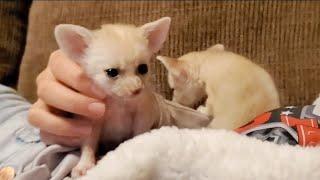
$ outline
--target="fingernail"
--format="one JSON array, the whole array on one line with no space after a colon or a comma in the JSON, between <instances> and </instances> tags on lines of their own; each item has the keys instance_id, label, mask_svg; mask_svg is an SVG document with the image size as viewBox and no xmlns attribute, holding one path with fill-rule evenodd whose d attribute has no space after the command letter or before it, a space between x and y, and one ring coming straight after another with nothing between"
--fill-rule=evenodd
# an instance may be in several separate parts
<instances>
[{"instance_id":1,"label":"fingernail","mask_svg":"<svg viewBox=\"0 0 320 180\"><path fill-rule=\"evenodd\" d=\"M92 91L97 97L102 99L105 98L106 94L104 91L99 88L95 87L97 86L92 86L91 89Z\"/></svg>"},{"instance_id":2,"label":"fingernail","mask_svg":"<svg viewBox=\"0 0 320 180\"><path fill-rule=\"evenodd\" d=\"M99 102L95 102L90 104L89 103L88 109L89 111L96 115L100 117L101 116L104 114L105 110L105 104Z\"/></svg>"}]
</instances>

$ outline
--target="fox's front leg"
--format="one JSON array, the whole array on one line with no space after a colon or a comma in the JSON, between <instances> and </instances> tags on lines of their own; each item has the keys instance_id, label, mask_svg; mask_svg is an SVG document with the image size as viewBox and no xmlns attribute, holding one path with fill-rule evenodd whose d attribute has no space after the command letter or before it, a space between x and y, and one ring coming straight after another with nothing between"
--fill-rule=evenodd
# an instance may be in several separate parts
<instances>
[{"instance_id":1,"label":"fox's front leg","mask_svg":"<svg viewBox=\"0 0 320 180\"><path fill-rule=\"evenodd\" d=\"M87 170L91 169L95 164L96 163L96 159L95 156L100 137L100 136L102 125L97 123L93 126L91 134L84 142L81 147L81 154L80 159L78 163L72 170L71 175L73 178L82 176L86 174Z\"/></svg>"}]
</instances>

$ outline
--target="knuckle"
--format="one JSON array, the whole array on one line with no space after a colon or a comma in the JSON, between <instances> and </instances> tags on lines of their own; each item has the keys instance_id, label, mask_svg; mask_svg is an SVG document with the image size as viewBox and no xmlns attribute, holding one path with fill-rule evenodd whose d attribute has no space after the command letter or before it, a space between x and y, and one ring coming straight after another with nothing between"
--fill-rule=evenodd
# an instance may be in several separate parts
<instances>
[{"instance_id":1,"label":"knuckle","mask_svg":"<svg viewBox=\"0 0 320 180\"><path fill-rule=\"evenodd\" d=\"M30 110L29 111L28 116L28 120L31 125L37 126L38 122L39 110L33 106L32 106Z\"/></svg>"},{"instance_id":2,"label":"knuckle","mask_svg":"<svg viewBox=\"0 0 320 180\"><path fill-rule=\"evenodd\" d=\"M41 81L42 77L42 71L36 78L36 83L38 86Z\"/></svg>"},{"instance_id":3,"label":"knuckle","mask_svg":"<svg viewBox=\"0 0 320 180\"><path fill-rule=\"evenodd\" d=\"M39 97L43 97L46 93L49 88L48 85L49 87L49 83L45 81L43 82L38 84L37 91L38 98Z\"/></svg>"},{"instance_id":4,"label":"knuckle","mask_svg":"<svg viewBox=\"0 0 320 180\"><path fill-rule=\"evenodd\" d=\"M42 71L36 78L36 83L37 85L40 84L45 77L46 69Z\"/></svg>"},{"instance_id":5,"label":"knuckle","mask_svg":"<svg viewBox=\"0 0 320 180\"><path fill-rule=\"evenodd\" d=\"M50 54L49 58L49 62L54 61L56 59L58 58L56 57L59 57L61 52L58 50L56 50Z\"/></svg>"},{"instance_id":6,"label":"knuckle","mask_svg":"<svg viewBox=\"0 0 320 180\"><path fill-rule=\"evenodd\" d=\"M50 54L48 65L49 66L51 66L49 67L53 69L57 68L58 65L61 58L60 59L61 55L61 52L58 50L55 51Z\"/></svg>"},{"instance_id":7,"label":"knuckle","mask_svg":"<svg viewBox=\"0 0 320 180\"><path fill-rule=\"evenodd\" d=\"M80 71L75 73L75 78L78 80L82 80L86 79L86 77L83 71Z\"/></svg>"},{"instance_id":8,"label":"knuckle","mask_svg":"<svg viewBox=\"0 0 320 180\"><path fill-rule=\"evenodd\" d=\"M74 72L74 76L76 80L85 81L83 80L87 81L89 80L89 79L84 71L81 69L80 71Z\"/></svg>"},{"instance_id":9,"label":"knuckle","mask_svg":"<svg viewBox=\"0 0 320 180\"><path fill-rule=\"evenodd\" d=\"M70 82L73 82L73 87L76 89L74 90L81 91L85 91L85 92L90 90L91 86L91 82L87 77L83 71L79 71L81 72L75 72L74 77L74 79Z\"/></svg>"}]
</instances>

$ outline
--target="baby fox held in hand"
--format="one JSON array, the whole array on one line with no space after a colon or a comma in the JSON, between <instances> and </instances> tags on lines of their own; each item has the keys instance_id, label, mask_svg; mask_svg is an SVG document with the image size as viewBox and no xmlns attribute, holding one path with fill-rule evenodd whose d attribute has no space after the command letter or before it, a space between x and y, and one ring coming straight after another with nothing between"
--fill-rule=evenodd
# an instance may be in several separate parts
<instances>
[{"instance_id":1,"label":"baby fox held in hand","mask_svg":"<svg viewBox=\"0 0 320 180\"><path fill-rule=\"evenodd\" d=\"M108 142L117 143L136 135L143 133L151 129L159 118L159 113L155 95L151 89L148 79L149 76L148 69L151 57L155 53L159 51L166 39L170 25L170 18L166 17L153 22L137 27L133 25L113 24L102 25L101 29L92 31L80 26L68 24L58 25L55 30L55 36L60 49L72 60L76 62L83 68L86 73L107 95L107 111L103 121L94 125L91 136L86 139L81 148L81 157L79 162L76 167L72 170L72 176L77 177L86 174L86 171L96 164L95 153L99 142L103 144L108 144ZM85 117L74 117L77 118L87 118Z\"/></svg>"},{"instance_id":2,"label":"baby fox held in hand","mask_svg":"<svg viewBox=\"0 0 320 180\"><path fill-rule=\"evenodd\" d=\"M162 56L157 57L164 65L168 71L168 82L170 87L174 89L173 100L183 105L191 107L195 106L200 100L207 96L205 107L201 106L197 109L213 117L212 121L208 126L212 128L234 129L243 126L259 114L280 107L278 92L270 75L265 70L244 57L234 53L226 51L223 45L217 44L204 51L194 52L188 53L176 59Z\"/></svg>"}]
</instances>

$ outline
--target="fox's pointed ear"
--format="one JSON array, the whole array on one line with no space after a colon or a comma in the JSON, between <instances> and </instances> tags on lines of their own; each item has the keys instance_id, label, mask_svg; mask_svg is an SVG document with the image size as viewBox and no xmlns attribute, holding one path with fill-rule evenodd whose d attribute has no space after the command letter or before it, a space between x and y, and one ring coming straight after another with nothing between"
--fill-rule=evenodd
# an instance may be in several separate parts
<instances>
[{"instance_id":1,"label":"fox's pointed ear","mask_svg":"<svg viewBox=\"0 0 320 180\"><path fill-rule=\"evenodd\" d=\"M149 45L149 49L154 53L158 52L162 47L168 35L169 30L171 22L171 18L169 17L164 17L160 19L143 25L143 26L140 27L143 31L145 35L148 40Z\"/></svg>"},{"instance_id":2,"label":"fox's pointed ear","mask_svg":"<svg viewBox=\"0 0 320 180\"><path fill-rule=\"evenodd\" d=\"M92 39L92 35L91 31L81 26L74 25L70 24L61 24L55 27L55 33L54 31L55 38L60 49L71 59L77 62L82 61L83 58L85 54L85 51L88 47Z\"/></svg>"},{"instance_id":3,"label":"fox's pointed ear","mask_svg":"<svg viewBox=\"0 0 320 180\"><path fill-rule=\"evenodd\" d=\"M157 56L156 59L160 61L166 68L170 74L174 76L174 78L180 81L185 81L187 78L187 70L184 68L186 68L183 62L179 61L178 59L162 56Z\"/></svg>"},{"instance_id":4,"label":"fox's pointed ear","mask_svg":"<svg viewBox=\"0 0 320 180\"><path fill-rule=\"evenodd\" d=\"M169 57L163 56L157 56L156 59L160 61L166 68L169 72L175 71L179 69L180 69L179 61L177 59Z\"/></svg>"},{"instance_id":5,"label":"fox's pointed ear","mask_svg":"<svg viewBox=\"0 0 320 180\"><path fill-rule=\"evenodd\" d=\"M212 51L224 51L225 49L224 45L220 44L215 44L217 45L214 45L208 48L207 50Z\"/></svg>"}]
</instances>

